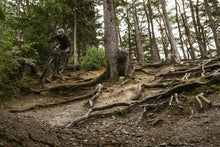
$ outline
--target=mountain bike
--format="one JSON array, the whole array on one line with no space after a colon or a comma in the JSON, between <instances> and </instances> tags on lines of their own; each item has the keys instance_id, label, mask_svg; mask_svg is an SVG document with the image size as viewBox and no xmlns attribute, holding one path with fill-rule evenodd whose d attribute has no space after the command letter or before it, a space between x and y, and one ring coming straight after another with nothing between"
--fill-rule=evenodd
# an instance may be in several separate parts
<instances>
[{"instance_id":1,"label":"mountain bike","mask_svg":"<svg viewBox=\"0 0 220 147\"><path fill-rule=\"evenodd\" d=\"M53 46L51 43L50 45L56 48L54 50L51 54L47 60L46 64L45 65L44 70L40 78L41 83L43 80L50 71L53 71L53 75L57 74L55 73L59 74L63 73L67 65L68 61L68 53L65 53L65 51L60 49L56 46Z\"/></svg>"}]
</instances>

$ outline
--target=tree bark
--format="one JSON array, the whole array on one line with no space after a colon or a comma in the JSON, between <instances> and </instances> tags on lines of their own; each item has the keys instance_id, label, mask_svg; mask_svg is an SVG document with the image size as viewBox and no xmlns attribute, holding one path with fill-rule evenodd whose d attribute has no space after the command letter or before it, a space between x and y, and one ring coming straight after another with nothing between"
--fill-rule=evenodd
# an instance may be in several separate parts
<instances>
[{"instance_id":1,"label":"tree bark","mask_svg":"<svg viewBox=\"0 0 220 147\"><path fill-rule=\"evenodd\" d=\"M204 0L205 8L209 19L210 25L211 28L213 33L216 47L217 51L217 54L220 55L220 45L218 37L218 34L216 28L215 23L212 17L211 10L211 9L210 5L209 5L207 0Z\"/></svg>"},{"instance_id":2,"label":"tree bark","mask_svg":"<svg viewBox=\"0 0 220 147\"><path fill-rule=\"evenodd\" d=\"M185 5L184 0L182 0L183 8L183 12L184 12L182 16L183 20L183 22L185 29L186 37L187 37L190 48L189 52L190 51L191 58L194 59L196 58L195 55L193 44L192 45L190 31L187 18L185 9Z\"/></svg>"},{"instance_id":3,"label":"tree bark","mask_svg":"<svg viewBox=\"0 0 220 147\"><path fill-rule=\"evenodd\" d=\"M20 19L20 13L21 9L20 11L21 0L17 0L17 15ZM21 41L22 39L21 34L21 30L19 28L17 31L17 37L18 41Z\"/></svg>"},{"instance_id":4,"label":"tree bark","mask_svg":"<svg viewBox=\"0 0 220 147\"><path fill-rule=\"evenodd\" d=\"M127 19L126 17L127 23L128 35L128 39L129 53L129 60L131 61L132 50L131 45L131 32L130 34L131 30L131 27L129 15L129 7L126 8L127 14Z\"/></svg>"},{"instance_id":5,"label":"tree bark","mask_svg":"<svg viewBox=\"0 0 220 147\"><path fill-rule=\"evenodd\" d=\"M179 36L181 47L181 49L183 53L184 60L188 59L187 58L184 48L183 43L182 35L179 21L178 15L178 11L177 8L178 10L177 5L177 0L175 0L176 16L176 21L178 26Z\"/></svg>"},{"instance_id":6,"label":"tree bark","mask_svg":"<svg viewBox=\"0 0 220 147\"><path fill-rule=\"evenodd\" d=\"M195 11L196 9L196 20L198 27L199 37L201 40L202 45L205 51L205 54L208 55L206 43L205 39L206 40L204 35L205 33L204 32L204 28L201 24L200 22L199 9L199 0L197 0L196 7Z\"/></svg>"},{"instance_id":7,"label":"tree bark","mask_svg":"<svg viewBox=\"0 0 220 147\"><path fill-rule=\"evenodd\" d=\"M142 39L139 27L137 15L136 9L135 0L133 0L133 5L134 13L133 11L134 15L134 20L135 24L136 36L138 48L138 60L142 65L144 61L143 49L142 40Z\"/></svg>"},{"instance_id":8,"label":"tree bark","mask_svg":"<svg viewBox=\"0 0 220 147\"><path fill-rule=\"evenodd\" d=\"M148 33L150 42L150 46L151 50L150 49L151 57L153 58L154 54L153 56L153 44L152 41L153 43L152 38L151 33L152 35L151 30L151 26L149 25L151 25L150 21L150 17L147 11L145 1L143 0L144 7L145 13L147 17L148 25ZM152 59L152 60L153 60L153 59Z\"/></svg>"},{"instance_id":9,"label":"tree bark","mask_svg":"<svg viewBox=\"0 0 220 147\"><path fill-rule=\"evenodd\" d=\"M153 48L153 55L152 60L155 62L159 62L160 61L160 57L159 53L158 44L157 46L154 30L154 28L152 16L153 16L152 11L150 0L148 0L148 5L149 3L148 7L149 5L149 17L151 25L152 34Z\"/></svg>"},{"instance_id":10,"label":"tree bark","mask_svg":"<svg viewBox=\"0 0 220 147\"><path fill-rule=\"evenodd\" d=\"M163 12L164 17L166 22L166 26L168 30L170 42L171 42L172 51L172 55L171 56L173 61L172 62L176 63L180 63L181 61L181 60L177 47L174 37L173 32L172 34L172 29L170 24L166 10L165 0L161 0Z\"/></svg>"},{"instance_id":11,"label":"tree bark","mask_svg":"<svg viewBox=\"0 0 220 147\"><path fill-rule=\"evenodd\" d=\"M76 30L77 32L77 20L76 16L77 18L76 13L76 8L74 11L74 56L73 54L74 65L78 66L79 64L78 60L77 45Z\"/></svg>"},{"instance_id":12,"label":"tree bark","mask_svg":"<svg viewBox=\"0 0 220 147\"><path fill-rule=\"evenodd\" d=\"M190 0L190 6L192 17L194 27L196 35L196 38L199 46L201 57L202 59L206 58L207 55L206 55L204 47L202 46L202 42L200 36L200 35L197 28L198 28L198 26L196 22L194 11L193 3L192 0Z\"/></svg>"},{"instance_id":13,"label":"tree bark","mask_svg":"<svg viewBox=\"0 0 220 147\"><path fill-rule=\"evenodd\" d=\"M107 76L111 75L110 76L110 82L113 84L118 81L118 77L121 76L128 76L131 71L132 67L131 68L129 57L126 51L119 51L116 32L115 22L114 17L115 19L113 3L114 5L114 0L103 0L104 14L104 41L105 53L107 61Z\"/></svg>"}]
</instances>

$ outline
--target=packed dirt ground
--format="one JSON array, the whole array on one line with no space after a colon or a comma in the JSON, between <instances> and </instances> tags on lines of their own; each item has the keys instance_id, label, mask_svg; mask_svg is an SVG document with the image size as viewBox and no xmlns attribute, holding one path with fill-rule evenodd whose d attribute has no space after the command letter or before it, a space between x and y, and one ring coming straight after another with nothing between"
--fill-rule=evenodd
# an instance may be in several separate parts
<instances>
[{"instance_id":1,"label":"packed dirt ground","mask_svg":"<svg viewBox=\"0 0 220 147\"><path fill-rule=\"evenodd\" d=\"M93 80L104 72L106 68L96 71L76 71L68 70L64 73L52 79L48 77L43 85L36 85L33 87L24 89L21 93L17 95L14 101L2 107L0 111L0 146L6 147L21 146L35 147L42 146L59 146L63 147L82 146L182 146L220 146L220 139L220 75L218 70L220 66L220 59L214 59L210 60L200 60L182 63L181 65L155 64L150 64L142 65L134 64L133 74L128 77L120 77L118 82L113 85L106 81L87 85L81 83L88 83Z\"/></svg>"}]
</instances>

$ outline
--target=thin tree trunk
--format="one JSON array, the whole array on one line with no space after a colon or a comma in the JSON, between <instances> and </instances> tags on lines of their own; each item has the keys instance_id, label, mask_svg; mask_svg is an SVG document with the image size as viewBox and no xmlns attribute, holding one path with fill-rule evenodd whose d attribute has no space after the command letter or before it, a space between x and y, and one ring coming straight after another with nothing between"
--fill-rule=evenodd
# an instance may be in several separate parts
<instances>
[{"instance_id":1,"label":"thin tree trunk","mask_svg":"<svg viewBox=\"0 0 220 147\"><path fill-rule=\"evenodd\" d=\"M154 49L153 50L153 56L154 54L153 59L154 62L159 62L160 60L160 58L158 46L156 42L155 33L154 32L154 28L152 16L153 16L152 11L150 0L148 0L149 8L149 15L151 26L152 33L153 45Z\"/></svg>"},{"instance_id":2,"label":"thin tree trunk","mask_svg":"<svg viewBox=\"0 0 220 147\"><path fill-rule=\"evenodd\" d=\"M74 56L73 54L74 61L74 65L77 65L75 66L79 65L78 59L77 46L77 40L76 35L77 31L76 33L77 29L77 20L76 16L77 18L76 14L76 10L74 10Z\"/></svg>"},{"instance_id":3,"label":"thin tree trunk","mask_svg":"<svg viewBox=\"0 0 220 147\"><path fill-rule=\"evenodd\" d=\"M158 11L162 18L164 26L166 37L167 35L168 41L170 44L171 44L168 32L166 25L165 27L166 23L166 22L163 14L161 13L160 8L160 3L158 3ZM162 44L166 45L164 51L166 48L167 55L166 61L167 60L166 62L170 62L169 53L168 48L169 44L167 44L167 41ZM171 45L171 52L173 50ZM166 39L165 37L164 39Z\"/></svg>"},{"instance_id":4,"label":"thin tree trunk","mask_svg":"<svg viewBox=\"0 0 220 147\"><path fill-rule=\"evenodd\" d=\"M130 34L131 28L129 14L129 9L127 6L126 10L127 8L127 16L126 20L127 18L127 23L128 35L128 39L129 53L129 60L131 61L132 50L131 47L131 32Z\"/></svg>"},{"instance_id":5,"label":"thin tree trunk","mask_svg":"<svg viewBox=\"0 0 220 147\"><path fill-rule=\"evenodd\" d=\"M122 43L121 34L120 35L120 30L119 25L117 28L117 32L119 40L119 47Z\"/></svg>"},{"instance_id":6,"label":"thin tree trunk","mask_svg":"<svg viewBox=\"0 0 220 147\"><path fill-rule=\"evenodd\" d=\"M199 9L199 0L197 0L196 9L196 16L197 20L196 18L197 22L199 35L199 37L202 41L201 42L203 47L205 51L205 54L208 55L206 43L206 40L204 34L204 28L201 24L200 22Z\"/></svg>"},{"instance_id":7,"label":"thin tree trunk","mask_svg":"<svg viewBox=\"0 0 220 147\"><path fill-rule=\"evenodd\" d=\"M168 17L166 10L166 7L165 0L161 0L162 6L162 8L164 16L166 22L166 26L168 30L170 42L171 42L172 49L172 53L171 57L172 57L174 63L180 63L181 61L181 60L177 47L174 37L170 23Z\"/></svg>"},{"instance_id":8,"label":"thin tree trunk","mask_svg":"<svg viewBox=\"0 0 220 147\"><path fill-rule=\"evenodd\" d=\"M20 19L20 10L21 0L17 0L17 15ZM18 41L21 41L22 39L21 34L21 30L19 28L17 31L17 37Z\"/></svg>"},{"instance_id":9,"label":"thin tree trunk","mask_svg":"<svg viewBox=\"0 0 220 147\"><path fill-rule=\"evenodd\" d=\"M218 56L220 55L220 45L218 37L218 34L216 28L215 23L212 17L211 11L211 7L209 5L207 0L204 0L205 7L209 20L210 26L212 30L214 37L216 47Z\"/></svg>"},{"instance_id":10,"label":"thin tree trunk","mask_svg":"<svg viewBox=\"0 0 220 147\"><path fill-rule=\"evenodd\" d=\"M142 39L139 27L137 15L136 9L135 0L133 0L134 18L135 26L136 34L138 49L138 58L140 63L143 64L144 60L143 50Z\"/></svg>"},{"instance_id":11,"label":"thin tree trunk","mask_svg":"<svg viewBox=\"0 0 220 147\"><path fill-rule=\"evenodd\" d=\"M187 59L183 44L183 42L181 30L179 21L178 12L177 8L178 10L177 5L177 0L175 0L176 16L176 21L178 26L179 36L181 47L181 48L183 55L185 61Z\"/></svg>"},{"instance_id":12,"label":"thin tree trunk","mask_svg":"<svg viewBox=\"0 0 220 147\"><path fill-rule=\"evenodd\" d=\"M145 1L143 0L144 7L145 13L147 17L148 25L148 32L150 43L150 48L151 50L150 51L152 59L154 55L153 52L154 52L153 49L154 51L153 44L152 38L151 33L152 35L151 30L151 26L149 25L151 25L150 21L150 17L147 11Z\"/></svg>"},{"instance_id":13,"label":"thin tree trunk","mask_svg":"<svg viewBox=\"0 0 220 147\"><path fill-rule=\"evenodd\" d=\"M166 38L165 39L164 30L163 32L164 28L162 27L162 23L160 18L159 20L157 20L158 23L160 27L159 29L160 29L161 36L161 40L163 44L163 48L165 56L165 61L168 62L169 62L168 59L168 44L169 44Z\"/></svg>"},{"instance_id":14,"label":"thin tree trunk","mask_svg":"<svg viewBox=\"0 0 220 147\"><path fill-rule=\"evenodd\" d=\"M197 28L198 28L195 18L194 9L193 5L192 0L190 0L190 5L192 17L194 27L196 35L196 37L199 47L201 55L202 60L203 59L206 58L207 55L206 54L203 45L202 47L202 42Z\"/></svg>"},{"instance_id":15,"label":"thin tree trunk","mask_svg":"<svg viewBox=\"0 0 220 147\"><path fill-rule=\"evenodd\" d=\"M27 0L25 1L26 5L26 11L25 11L28 16L30 8L29 0Z\"/></svg>"},{"instance_id":16,"label":"thin tree trunk","mask_svg":"<svg viewBox=\"0 0 220 147\"><path fill-rule=\"evenodd\" d=\"M192 44L191 39L190 31L187 18L185 9L185 5L184 0L182 0L183 8L183 13L184 11L183 15L183 19L185 28L186 36L187 36L190 47L190 54L192 59L193 59L197 58L195 56L194 48Z\"/></svg>"}]
</instances>

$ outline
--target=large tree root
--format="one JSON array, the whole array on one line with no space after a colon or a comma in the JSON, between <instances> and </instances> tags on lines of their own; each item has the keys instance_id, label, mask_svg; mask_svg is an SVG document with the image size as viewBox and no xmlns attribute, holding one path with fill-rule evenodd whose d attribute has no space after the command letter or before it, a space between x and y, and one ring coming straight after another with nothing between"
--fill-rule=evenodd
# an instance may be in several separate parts
<instances>
[{"instance_id":1,"label":"large tree root","mask_svg":"<svg viewBox=\"0 0 220 147\"><path fill-rule=\"evenodd\" d=\"M87 105L88 103L90 107L93 107L93 104L95 100L99 97L102 91L103 86L100 84L98 84L95 90L96 91L97 91L95 95L93 95L91 99L84 104L85 107Z\"/></svg>"},{"instance_id":2,"label":"large tree root","mask_svg":"<svg viewBox=\"0 0 220 147\"><path fill-rule=\"evenodd\" d=\"M178 75L182 75L186 73L196 72L200 72L204 74L202 75L204 75L205 70L211 69L212 70L220 68L220 63L217 63L219 62L210 65L204 66L208 63L206 62L206 63L200 66L198 66L185 70L181 71L177 71L163 74L158 75L161 76L166 77ZM211 61L207 62L210 63Z\"/></svg>"},{"instance_id":3,"label":"large tree root","mask_svg":"<svg viewBox=\"0 0 220 147\"><path fill-rule=\"evenodd\" d=\"M47 91L51 92L61 90L69 89L73 89L79 87L90 86L98 83L106 79L107 77L108 72L107 70L98 77L90 81L79 83L65 84L61 84L57 86L52 87L45 89L38 90L32 89L30 89L30 91L36 94L41 94L39 93Z\"/></svg>"},{"instance_id":4,"label":"large tree root","mask_svg":"<svg viewBox=\"0 0 220 147\"><path fill-rule=\"evenodd\" d=\"M63 104L65 104L76 101L82 100L90 97L96 95L97 91L98 92L100 85L98 85L95 90L90 93L87 95L76 97L66 100L54 103L48 104L41 104L35 105L31 107L25 109L17 110L13 109L15 110L9 110L9 112L14 113L26 112L26 111L42 108L46 108L55 106Z\"/></svg>"},{"instance_id":5,"label":"large tree root","mask_svg":"<svg viewBox=\"0 0 220 147\"><path fill-rule=\"evenodd\" d=\"M114 113L119 113L121 112L113 111L105 113L93 114L92 113L96 111L101 111L121 106L127 107L119 111L125 112L130 111L132 107L148 102L151 100L155 100L164 99L166 100L162 102L158 104L147 104L146 106L146 110L144 109L143 115L147 109L148 108L155 108L165 104L169 104L169 101L167 101L166 98L176 93L180 92L195 88L203 85L212 84L220 81L220 73L214 76L207 82L195 82L178 85L168 90L150 97L148 97L140 101L132 101L128 103L117 103L101 107L90 109L89 110L84 116L80 117L68 124L65 126L68 128L73 126L80 122L83 122L93 117L106 117L116 114ZM176 94L174 95L177 102L178 101L179 104L181 104L178 99ZM138 95L139 93L140 89L139 91L138 89ZM141 115L140 119L142 117Z\"/></svg>"}]
</instances>

